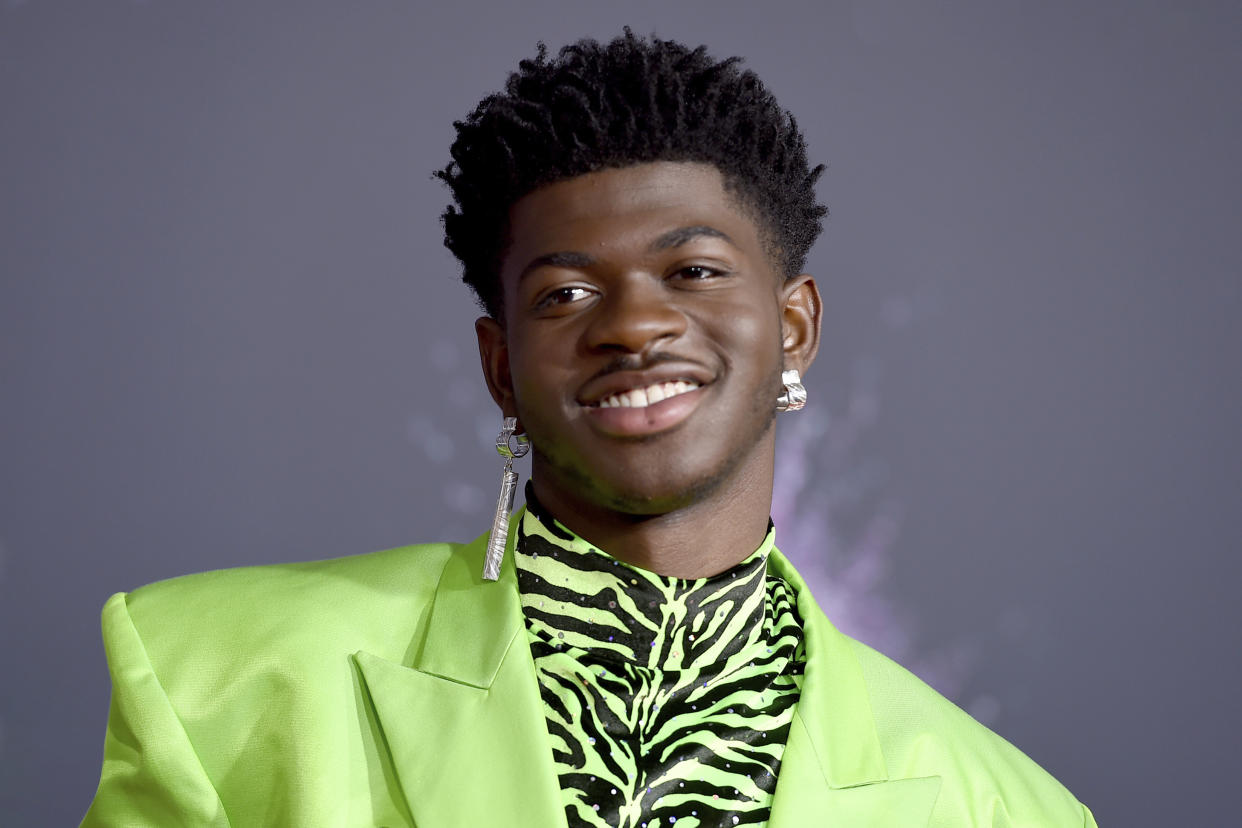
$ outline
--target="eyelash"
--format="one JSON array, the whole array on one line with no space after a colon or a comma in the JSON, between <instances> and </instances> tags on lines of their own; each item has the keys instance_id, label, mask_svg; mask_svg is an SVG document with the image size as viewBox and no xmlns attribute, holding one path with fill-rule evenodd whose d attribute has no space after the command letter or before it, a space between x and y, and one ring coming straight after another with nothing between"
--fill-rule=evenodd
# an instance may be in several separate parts
<instances>
[{"instance_id":1,"label":"eyelash","mask_svg":"<svg viewBox=\"0 0 1242 828\"><path fill-rule=\"evenodd\" d=\"M536 304L536 308L540 309L556 305L565 304L576 300L579 296L564 296L571 293L582 294L590 293L587 289L579 286L566 286L551 291L540 299Z\"/></svg>"},{"instance_id":2,"label":"eyelash","mask_svg":"<svg viewBox=\"0 0 1242 828\"><path fill-rule=\"evenodd\" d=\"M692 280L697 280L711 278L725 275L725 271L717 268L704 265L689 265L675 272L675 276L685 275L691 271L699 271L703 275L692 277Z\"/></svg>"},{"instance_id":3,"label":"eyelash","mask_svg":"<svg viewBox=\"0 0 1242 828\"><path fill-rule=\"evenodd\" d=\"M576 286L566 286L551 291L539 299L535 306L536 309L544 309L558 305L569 304L581 298L580 294L588 294L592 292L587 288ZM727 271L715 267L704 265L689 265L679 269L671 274L670 278L685 278L689 281L703 281L727 275ZM691 276L692 271L695 275Z\"/></svg>"}]
</instances>

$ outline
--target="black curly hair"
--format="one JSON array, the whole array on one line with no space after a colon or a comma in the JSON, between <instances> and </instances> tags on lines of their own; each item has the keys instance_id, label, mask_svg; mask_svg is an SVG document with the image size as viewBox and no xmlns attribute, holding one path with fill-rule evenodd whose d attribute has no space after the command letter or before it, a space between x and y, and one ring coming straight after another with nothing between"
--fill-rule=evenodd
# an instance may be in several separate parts
<instances>
[{"instance_id":1,"label":"black curly hair","mask_svg":"<svg viewBox=\"0 0 1242 828\"><path fill-rule=\"evenodd\" d=\"M602 169L662 160L707 162L721 170L727 188L759 220L775 265L789 277L800 272L827 210L815 201L814 184L825 167L808 168L804 140L792 115L783 110L753 71L739 69L740 58L713 59L703 46L692 49L676 41L636 37L627 26L623 34L605 45L588 38L566 46L551 60L542 42L534 59L523 60L508 79L503 92L486 97L465 119L454 123L458 135L451 148L452 162L434 174L450 188L456 203L444 211L445 246L463 263L463 280L474 290L484 311L497 320L504 320L498 268L508 241L508 210L517 200L541 186Z\"/></svg>"}]
</instances>

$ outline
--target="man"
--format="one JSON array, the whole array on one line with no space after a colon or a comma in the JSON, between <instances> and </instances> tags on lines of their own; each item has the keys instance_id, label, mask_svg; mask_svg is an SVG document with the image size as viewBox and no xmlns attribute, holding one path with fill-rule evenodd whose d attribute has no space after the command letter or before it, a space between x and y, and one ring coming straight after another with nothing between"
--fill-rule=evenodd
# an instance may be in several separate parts
<instances>
[{"instance_id":1,"label":"man","mask_svg":"<svg viewBox=\"0 0 1242 828\"><path fill-rule=\"evenodd\" d=\"M821 304L815 281L800 271L823 214L797 126L753 74L672 42L638 39L628 32L608 45L583 40L550 59L542 49L461 124L444 179L457 201L445 214L446 239L487 313L475 324L485 379L506 423L497 442L503 456L533 451L527 507L508 523L509 470L492 531L470 544L411 547L332 561L203 573L112 597L103 613L114 690L100 790L84 825L407 825L600 826L1095 825L1087 809L1022 754L885 658L834 630L774 543L771 509L775 413L799 408L806 396L800 378L816 354Z\"/></svg>"}]
</instances>

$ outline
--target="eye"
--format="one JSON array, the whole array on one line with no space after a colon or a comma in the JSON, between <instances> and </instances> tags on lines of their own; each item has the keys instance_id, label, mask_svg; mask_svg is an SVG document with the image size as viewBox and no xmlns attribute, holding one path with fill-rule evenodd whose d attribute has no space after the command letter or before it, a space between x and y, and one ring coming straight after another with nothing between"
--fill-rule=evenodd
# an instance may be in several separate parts
<instances>
[{"instance_id":1,"label":"eye","mask_svg":"<svg viewBox=\"0 0 1242 828\"><path fill-rule=\"evenodd\" d=\"M586 299L593 293L586 288L572 285L554 289L541 296L536 302L534 306L536 310L542 310L570 304Z\"/></svg>"},{"instance_id":2,"label":"eye","mask_svg":"<svg viewBox=\"0 0 1242 828\"><path fill-rule=\"evenodd\" d=\"M728 275L727 271L718 267L703 265L689 265L680 268L672 274L671 278L692 283L708 281Z\"/></svg>"}]
</instances>

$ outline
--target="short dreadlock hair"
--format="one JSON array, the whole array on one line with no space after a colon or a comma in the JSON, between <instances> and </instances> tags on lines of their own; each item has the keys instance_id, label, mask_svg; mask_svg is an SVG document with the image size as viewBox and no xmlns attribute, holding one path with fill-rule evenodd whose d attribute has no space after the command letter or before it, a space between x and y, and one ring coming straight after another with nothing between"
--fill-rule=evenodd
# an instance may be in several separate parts
<instances>
[{"instance_id":1,"label":"short dreadlock hair","mask_svg":"<svg viewBox=\"0 0 1242 828\"><path fill-rule=\"evenodd\" d=\"M825 167L808 168L804 139L795 122L752 71L739 69L740 57L716 61L703 46L693 49L675 41L636 37L627 26L623 35L605 45L588 38L566 46L551 60L542 42L534 59L523 60L507 80L504 91L484 98L465 119L454 123L458 135L451 148L452 162L434 174L450 188L456 203L444 211L445 245L463 264L463 278L490 317L504 319L499 267L509 240L508 211L517 200L540 187L594 171L656 161L709 162L722 172L726 188L758 220L775 265L789 277L800 272L827 210L815 201L814 184Z\"/></svg>"}]
</instances>

